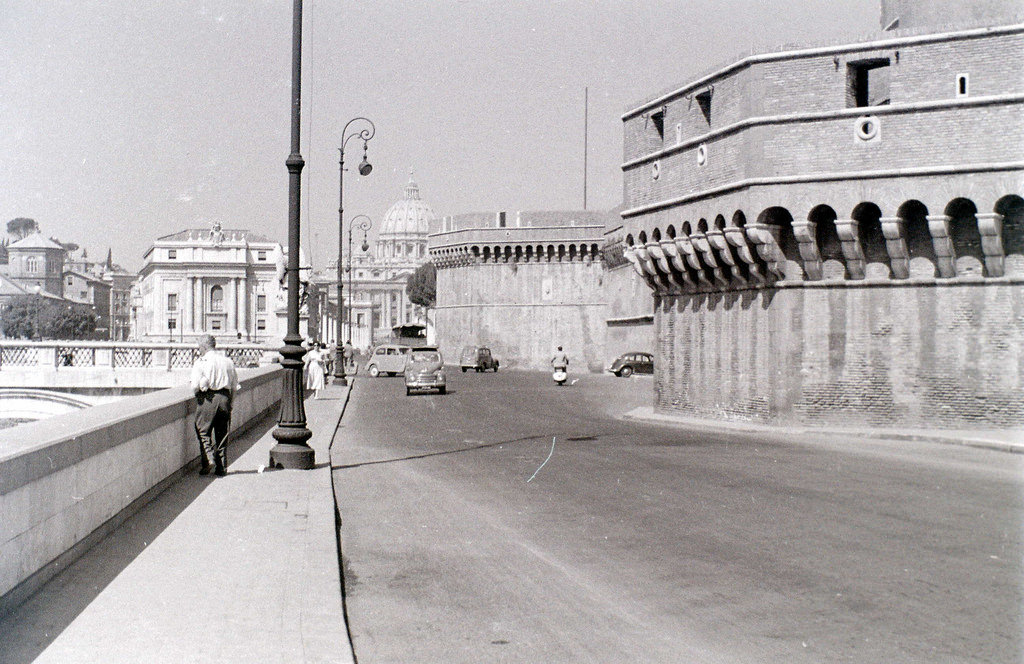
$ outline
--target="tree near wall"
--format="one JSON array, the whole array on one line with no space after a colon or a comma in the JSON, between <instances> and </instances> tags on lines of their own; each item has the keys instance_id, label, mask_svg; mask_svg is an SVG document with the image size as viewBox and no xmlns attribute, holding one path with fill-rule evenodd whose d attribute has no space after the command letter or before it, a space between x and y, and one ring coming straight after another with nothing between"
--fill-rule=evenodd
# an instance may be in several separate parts
<instances>
[{"instance_id":1,"label":"tree near wall","mask_svg":"<svg viewBox=\"0 0 1024 664\"><path fill-rule=\"evenodd\" d=\"M406 285L406 292L411 302L426 308L433 307L436 301L436 269L432 262L427 262L420 266L409 278Z\"/></svg>"},{"instance_id":2,"label":"tree near wall","mask_svg":"<svg viewBox=\"0 0 1024 664\"><path fill-rule=\"evenodd\" d=\"M12 338L31 339L38 335L44 338L71 340L94 338L98 319L94 311L82 306L69 305L65 302L56 302L33 296L21 296L12 299L0 316L0 327L5 337Z\"/></svg>"}]
</instances>

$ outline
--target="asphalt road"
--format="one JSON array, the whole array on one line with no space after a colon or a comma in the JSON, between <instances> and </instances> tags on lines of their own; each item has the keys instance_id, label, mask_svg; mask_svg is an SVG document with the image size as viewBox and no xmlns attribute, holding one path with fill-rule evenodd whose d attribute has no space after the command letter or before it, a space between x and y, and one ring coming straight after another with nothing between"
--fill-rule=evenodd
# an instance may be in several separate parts
<instances>
[{"instance_id":1,"label":"asphalt road","mask_svg":"<svg viewBox=\"0 0 1024 664\"><path fill-rule=\"evenodd\" d=\"M1022 662L1024 458L1010 453L930 443L712 433L621 421L614 417L649 400L651 379L585 375L572 387L557 388L544 373L501 372L496 374L449 373L449 394L405 396L402 378L358 378L333 449L349 622L358 664L522 662Z\"/></svg>"}]
</instances>

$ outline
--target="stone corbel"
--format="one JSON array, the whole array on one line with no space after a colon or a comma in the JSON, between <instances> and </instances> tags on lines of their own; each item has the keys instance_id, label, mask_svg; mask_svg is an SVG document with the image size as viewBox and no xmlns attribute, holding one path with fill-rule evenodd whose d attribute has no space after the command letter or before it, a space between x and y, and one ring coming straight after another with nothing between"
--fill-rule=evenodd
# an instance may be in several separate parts
<instances>
[{"instance_id":1,"label":"stone corbel","mask_svg":"<svg viewBox=\"0 0 1024 664\"><path fill-rule=\"evenodd\" d=\"M781 265L784 259L779 243L781 229L774 225L759 223L746 225L746 230L748 238L755 247L758 254L767 265L770 277L776 279L784 279L785 275Z\"/></svg>"},{"instance_id":2,"label":"stone corbel","mask_svg":"<svg viewBox=\"0 0 1024 664\"><path fill-rule=\"evenodd\" d=\"M1003 277L1005 272L1004 260L1005 254L1001 239L1004 216L997 213L978 213L976 216L981 236L982 247L985 258L986 276L993 277Z\"/></svg>"},{"instance_id":3,"label":"stone corbel","mask_svg":"<svg viewBox=\"0 0 1024 664\"><path fill-rule=\"evenodd\" d=\"M949 225L951 218L946 215L927 215L928 228L931 236L934 250L936 257L937 267L940 277L950 278L955 276L955 255L949 233Z\"/></svg>"},{"instance_id":4,"label":"stone corbel","mask_svg":"<svg viewBox=\"0 0 1024 664\"><path fill-rule=\"evenodd\" d=\"M672 270L670 262L663 249L661 243L652 241L648 243L646 247L655 264L659 271L659 276L664 283L671 288L685 288L685 283L678 279Z\"/></svg>"},{"instance_id":5,"label":"stone corbel","mask_svg":"<svg viewBox=\"0 0 1024 664\"><path fill-rule=\"evenodd\" d=\"M737 286L744 287L747 285L747 279L742 276L734 256L722 230L715 228L707 231L705 235L710 246L716 251L718 256L723 264L729 266L733 279Z\"/></svg>"},{"instance_id":6,"label":"stone corbel","mask_svg":"<svg viewBox=\"0 0 1024 664\"><path fill-rule=\"evenodd\" d=\"M682 257L678 248L673 239L669 239L661 241L661 246L662 250L670 262L671 266L675 268L674 275L677 275L677 282L681 280L684 288L691 291L697 287L688 274L687 266Z\"/></svg>"},{"instance_id":7,"label":"stone corbel","mask_svg":"<svg viewBox=\"0 0 1024 664\"><path fill-rule=\"evenodd\" d=\"M632 266L634 270L652 290L657 290L656 286L651 275L645 271L634 247L626 247L623 252L623 256Z\"/></svg>"},{"instance_id":8,"label":"stone corbel","mask_svg":"<svg viewBox=\"0 0 1024 664\"><path fill-rule=\"evenodd\" d=\"M804 265L804 271L807 279L816 281L822 279L822 264L816 238L816 223L809 221L793 221L792 225L798 244L798 248Z\"/></svg>"},{"instance_id":9,"label":"stone corbel","mask_svg":"<svg viewBox=\"0 0 1024 664\"><path fill-rule=\"evenodd\" d=\"M859 237L859 221L852 219L837 219L835 222L837 233L841 243L841 247L846 263L847 272L850 279L863 279L865 275L865 260Z\"/></svg>"},{"instance_id":10,"label":"stone corbel","mask_svg":"<svg viewBox=\"0 0 1024 664\"><path fill-rule=\"evenodd\" d=\"M760 267L754 255L754 251L748 243L744 229L736 226L728 226L724 229L723 234L726 240L735 250L740 259L747 265L747 269L750 275L758 284L762 285L766 284L767 280Z\"/></svg>"},{"instance_id":11,"label":"stone corbel","mask_svg":"<svg viewBox=\"0 0 1024 664\"><path fill-rule=\"evenodd\" d=\"M691 267L697 278L697 285L698 290L712 290L713 286L707 277L696 250L693 245L689 237L685 235L679 235L674 240L676 245L687 264Z\"/></svg>"},{"instance_id":12,"label":"stone corbel","mask_svg":"<svg viewBox=\"0 0 1024 664\"><path fill-rule=\"evenodd\" d=\"M730 285L728 280L725 278L723 270L717 259L705 233L698 231L691 234L690 239L692 244L696 248L705 264L710 268L715 284L720 288L726 288Z\"/></svg>"},{"instance_id":13,"label":"stone corbel","mask_svg":"<svg viewBox=\"0 0 1024 664\"><path fill-rule=\"evenodd\" d=\"M904 279L909 277L909 255L906 244L905 233L905 219L898 217L882 217L880 221L882 232L885 239L891 267L894 278Z\"/></svg>"}]
</instances>

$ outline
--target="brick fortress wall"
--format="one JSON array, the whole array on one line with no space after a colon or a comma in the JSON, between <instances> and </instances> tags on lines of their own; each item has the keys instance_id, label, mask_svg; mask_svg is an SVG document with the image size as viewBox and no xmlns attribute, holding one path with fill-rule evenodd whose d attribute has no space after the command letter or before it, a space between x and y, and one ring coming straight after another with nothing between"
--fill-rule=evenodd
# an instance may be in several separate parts
<instances>
[{"instance_id":1,"label":"brick fortress wall","mask_svg":"<svg viewBox=\"0 0 1024 664\"><path fill-rule=\"evenodd\" d=\"M785 423L925 427L1010 427L1024 425L1024 207L1022 171L1024 81L1016 74L1024 25L930 35L884 36L870 42L751 56L625 113L624 256L655 296L656 408L698 415ZM880 98L861 104L868 91Z\"/></svg>"},{"instance_id":2,"label":"brick fortress wall","mask_svg":"<svg viewBox=\"0 0 1024 664\"><path fill-rule=\"evenodd\" d=\"M437 342L448 362L457 363L463 345L489 346L503 368L547 369L556 346L563 345L573 367L581 371L602 369L605 310L601 287L603 278L600 247L606 214L585 212L527 213L506 216L502 213L460 215L443 219L441 231L430 235L428 248L437 270L437 303L433 310Z\"/></svg>"}]
</instances>

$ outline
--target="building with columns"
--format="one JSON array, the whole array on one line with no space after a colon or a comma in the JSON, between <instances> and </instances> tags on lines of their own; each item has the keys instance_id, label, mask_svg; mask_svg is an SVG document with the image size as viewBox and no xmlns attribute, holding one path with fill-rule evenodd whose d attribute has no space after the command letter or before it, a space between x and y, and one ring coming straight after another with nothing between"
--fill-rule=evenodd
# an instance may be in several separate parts
<instances>
[{"instance_id":1,"label":"building with columns","mask_svg":"<svg viewBox=\"0 0 1024 664\"><path fill-rule=\"evenodd\" d=\"M137 308L133 313L134 337L143 340L194 341L200 334L209 333L224 342L239 341L258 343L274 343L285 335L280 313L284 309L285 291L280 284L278 271L284 255L281 245L254 231L222 228L219 223L208 229L188 229L158 238L144 256L145 263L139 274Z\"/></svg>"},{"instance_id":2,"label":"building with columns","mask_svg":"<svg viewBox=\"0 0 1024 664\"><path fill-rule=\"evenodd\" d=\"M417 324L428 325L426 310L408 300L406 281L418 267L428 260L427 237L436 216L431 208L421 197L418 185L411 178L405 188L404 197L391 206L380 221L375 240L371 242L369 236L355 229L352 238L352 254L344 259L344 333L356 348L365 349L389 339L395 326ZM324 272L315 273L312 280L336 303L337 262L333 261ZM337 327L323 318L323 339L334 342ZM348 249L347 236L349 229L346 225L346 253ZM349 276L353 287L349 291Z\"/></svg>"}]
</instances>

